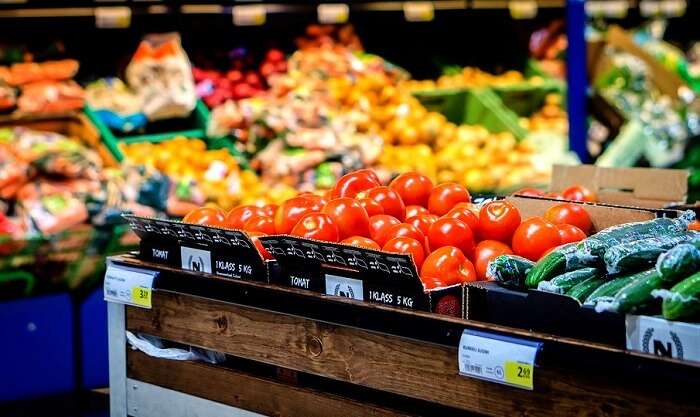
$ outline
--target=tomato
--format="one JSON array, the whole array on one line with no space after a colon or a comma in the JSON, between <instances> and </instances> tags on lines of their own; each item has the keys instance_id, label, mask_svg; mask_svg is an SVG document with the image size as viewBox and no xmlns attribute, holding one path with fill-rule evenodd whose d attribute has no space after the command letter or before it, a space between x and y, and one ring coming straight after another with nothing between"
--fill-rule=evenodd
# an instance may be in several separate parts
<instances>
[{"instance_id":1,"label":"tomato","mask_svg":"<svg viewBox=\"0 0 700 417\"><path fill-rule=\"evenodd\" d=\"M403 254L411 254L414 262L419 271L424 261L425 255L423 244L419 241L410 237L402 236L392 238L387 241L382 248L382 251Z\"/></svg>"},{"instance_id":2,"label":"tomato","mask_svg":"<svg viewBox=\"0 0 700 417\"><path fill-rule=\"evenodd\" d=\"M390 227L401 223L399 220L392 216L384 214L371 216L369 222L370 234L370 238L376 241L377 236L382 234Z\"/></svg>"},{"instance_id":3,"label":"tomato","mask_svg":"<svg viewBox=\"0 0 700 417\"><path fill-rule=\"evenodd\" d=\"M420 214L406 219L406 223L411 224L422 232L426 237L430 227L434 222L438 220L438 216L431 214Z\"/></svg>"},{"instance_id":4,"label":"tomato","mask_svg":"<svg viewBox=\"0 0 700 417\"><path fill-rule=\"evenodd\" d=\"M433 183L427 176L414 172L408 172L400 175L393 180L391 182L389 186L399 194L406 205L416 205L424 207L427 207L430 194L433 188Z\"/></svg>"},{"instance_id":5,"label":"tomato","mask_svg":"<svg viewBox=\"0 0 700 417\"><path fill-rule=\"evenodd\" d=\"M497 240L508 243L521 221L521 217L517 207L506 201L500 200L488 203L481 208L479 215L479 224L478 229L480 238L484 240Z\"/></svg>"},{"instance_id":6,"label":"tomato","mask_svg":"<svg viewBox=\"0 0 700 417\"><path fill-rule=\"evenodd\" d=\"M253 243L259 252L265 260L269 260L273 259L269 252L264 248L258 237L267 235L261 232L252 231L247 233Z\"/></svg>"},{"instance_id":7,"label":"tomato","mask_svg":"<svg viewBox=\"0 0 700 417\"><path fill-rule=\"evenodd\" d=\"M263 208L251 205L241 205L228 212L225 221L227 227L234 229L243 230L245 222L252 217L266 216L266 212Z\"/></svg>"},{"instance_id":8,"label":"tomato","mask_svg":"<svg viewBox=\"0 0 700 417\"><path fill-rule=\"evenodd\" d=\"M563 203L552 206L545 211L544 218L550 222L556 224L569 224L577 227L587 234L591 232L592 228L592 220L582 204Z\"/></svg>"},{"instance_id":9,"label":"tomato","mask_svg":"<svg viewBox=\"0 0 700 417\"><path fill-rule=\"evenodd\" d=\"M327 214L319 213L306 213L291 230L291 235L301 237L331 242L339 242L339 232L337 227L331 218Z\"/></svg>"},{"instance_id":10,"label":"tomato","mask_svg":"<svg viewBox=\"0 0 700 417\"><path fill-rule=\"evenodd\" d=\"M540 217L534 217L522 222L513 235L512 244L512 250L518 255L534 261L536 261L550 248L561 245L561 239L557 228L551 223Z\"/></svg>"},{"instance_id":11,"label":"tomato","mask_svg":"<svg viewBox=\"0 0 700 417\"><path fill-rule=\"evenodd\" d=\"M593 191L586 187L579 185L575 185L570 187L569 187L562 191L562 195L564 199L569 200L575 201L596 202L596 195Z\"/></svg>"},{"instance_id":12,"label":"tomato","mask_svg":"<svg viewBox=\"0 0 700 417\"><path fill-rule=\"evenodd\" d=\"M383 186L377 186L360 194L361 198L367 197L378 203L383 209L385 214L390 215L400 220L405 219L405 206L398 193L389 187Z\"/></svg>"},{"instance_id":13,"label":"tomato","mask_svg":"<svg viewBox=\"0 0 700 417\"><path fill-rule=\"evenodd\" d=\"M406 207L406 212L405 217L406 219L417 216L417 215L422 214L429 214L428 210L425 208L421 206L417 205L410 205Z\"/></svg>"},{"instance_id":14,"label":"tomato","mask_svg":"<svg viewBox=\"0 0 700 417\"><path fill-rule=\"evenodd\" d=\"M456 207L449 211L444 217L451 218L455 218L465 223L475 235L478 229L479 223L479 218L470 209L465 206L460 207Z\"/></svg>"},{"instance_id":15,"label":"tomato","mask_svg":"<svg viewBox=\"0 0 700 417\"><path fill-rule=\"evenodd\" d=\"M469 258L473 258L474 252L474 237L470 228L463 222L454 218L443 217L439 219L431 225L428 234L428 238L430 249L434 251L440 247L449 246L457 247L461 252Z\"/></svg>"},{"instance_id":16,"label":"tomato","mask_svg":"<svg viewBox=\"0 0 700 417\"><path fill-rule=\"evenodd\" d=\"M547 192L544 196L544 197L557 200L566 200L562 194L561 193L553 192Z\"/></svg>"},{"instance_id":17,"label":"tomato","mask_svg":"<svg viewBox=\"0 0 700 417\"><path fill-rule=\"evenodd\" d=\"M441 216L447 213L457 204L462 202L471 203L471 196L465 187L453 182L448 182L440 184L433 188L430 194L428 204L428 210L432 213Z\"/></svg>"},{"instance_id":18,"label":"tomato","mask_svg":"<svg viewBox=\"0 0 700 417\"><path fill-rule=\"evenodd\" d=\"M424 243L425 241L425 236L419 229L408 223L401 223L399 224L391 225L382 231L377 235L375 240L382 248L386 243L389 240L396 237L410 237Z\"/></svg>"},{"instance_id":19,"label":"tomato","mask_svg":"<svg viewBox=\"0 0 700 417\"><path fill-rule=\"evenodd\" d=\"M358 247L377 250L381 250L380 246L374 241L368 238L361 236L351 236L341 241L340 243Z\"/></svg>"},{"instance_id":20,"label":"tomato","mask_svg":"<svg viewBox=\"0 0 700 417\"><path fill-rule=\"evenodd\" d=\"M475 250L474 265L479 280L487 280L486 273L489 262L498 256L506 254L512 254L513 252L509 246L499 241L491 240L485 240L478 243Z\"/></svg>"},{"instance_id":21,"label":"tomato","mask_svg":"<svg viewBox=\"0 0 700 417\"><path fill-rule=\"evenodd\" d=\"M541 197L545 196L545 192L541 190L534 188L523 188L511 194L518 196L535 197Z\"/></svg>"},{"instance_id":22,"label":"tomato","mask_svg":"<svg viewBox=\"0 0 700 417\"><path fill-rule=\"evenodd\" d=\"M555 227L556 227L560 237L561 244L563 244L581 241L587 237L585 233L579 228L573 225L567 224L556 224Z\"/></svg>"},{"instance_id":23,"label":"tomato","mask_svg":"<svg viewBox=\"0 0 700 417\"><path fill-rule=\"evenodd\" d=\"M379 214L384 214L384 210L380 204L373 200L369 198L362 198L356 200L366 211L369 217Z\"/></svg>"},{"instance_id":24,"label":"tomato","mask_svg":"<svg viewBox=\"0 0 700 417\"><path fill-rule=\"evenodd\" d=\"M246 221L243 226L243 230L248 231L254 231L261 232L267 234L274 234L275 230L274 221L272 217L264 216L253 216Z\"/></svg>"},{"instance_id":25,"label":"tomato","mask_svg":"<svg viewBox=\"0 0 700 417\"><path fill-rule=\"evenodd\" d=\"M363 207L352 198L338 198L331 201L324 206L321 212L328 215L336 225L340 235L340 239L355 235L365 236L369 237L369 217Z\"/></svg>"},{"instance_id":26,"label":"tomato","mask_svg":"<svg viewBox=\"0 0 700 417\"><path fill-rule=\"evenodd\" d=\"M303 196L300 196L289 199L279 206L275 214L274 220L276 233L281 234L288 234L301 218L306 214L320 211L323 206L317 204L314 200Z\"/></svg>"},{"instance_id":27,"label":"tomato","mask_svg":"<svg viewBox=\"0 0 700 417\"><path fill-rule=\"evenodd\" d=\"M219 226L226 226L226 215L221 209L209 207L203 207L191 211L183 218L183 222L186 223L221 227Z\"/></svg>"},{"instance_id":28,"label":"tomato","mask_svg":"<svg viewBox=\"0 0 700 417\"><path fill-rule=\"evenodd\" d=\"M381 184L375 172L368 169L363 169L346 174L339 179L331 191L331 198L347 197L354 198L359 193L381 185Z\"/></svg>"},{"instance_id":29,"label":"tomato","mask_svg":"<svg viewBox=\"0 0 700 417\"><path fill-rule=\"evenodd\" d=\"M276 211L279 206L276 204L267 204L262 207L263 211L264 211L266 216L273 217L274 217Z\"/></svg>"},{"instance_id":30,"label":"tomato","mask_svg":"<svg viewBox=\"0 0 700 417\"><path fill-rule=\"evenodd\" d=\"M420 272L421 280L429 290L428 285L443 286L449 286L463 282L476 281L477 276L473 265L458 248L451 246L444 246L434 251L427 256L424 261Z\"/></svg>"},{"instance_id":31,"label":"tomato","mask_svg":"<svg viewBox=\"0 0 700 417\"><path fill-rule=\"evenodd\" d=\"M688 225L688 229L691 230L696 231L700 231L700 221L696 220L695 220Z\"/></svg>"},{"instance_id":32,"label":"tomato","mask_svg":"<svg viewBox=\"0 0 700 417\"><path fill-rule=\"evenodd\" d=\"M318 210L320 210L328 201L323 197L309 192L305 192L297 196L303 197L312 201L315 206L319 207Z\"/></svg>"}]
</instances>

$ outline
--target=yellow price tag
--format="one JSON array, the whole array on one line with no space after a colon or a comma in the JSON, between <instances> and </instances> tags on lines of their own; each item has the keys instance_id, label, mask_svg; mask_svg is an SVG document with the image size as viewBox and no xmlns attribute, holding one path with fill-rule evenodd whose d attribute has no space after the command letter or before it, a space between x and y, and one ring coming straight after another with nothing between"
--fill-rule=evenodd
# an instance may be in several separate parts
<instances>
[{"instance_id":1,"label":"yellow price tag","mask_svg":"<svg viewBox=\"0 0 700 417\"><path fill-rule=\"evenodd\" d=\"M136 286L131 288L131 292L132 302L137 305L148 308L152 307L151 303L152 293L150 288Z\"/></svg>"},{"instance_id":2,"label":"yellow price tag","mask_svg":"<svg viewBox=\"0 0 700 417\"><path fill-rule=\"evenodd\" d=\"M534 370L533 365L514 361L505 361L505 382L512 385L529 389L533 389Z\"/></svg>"}]
</instances>

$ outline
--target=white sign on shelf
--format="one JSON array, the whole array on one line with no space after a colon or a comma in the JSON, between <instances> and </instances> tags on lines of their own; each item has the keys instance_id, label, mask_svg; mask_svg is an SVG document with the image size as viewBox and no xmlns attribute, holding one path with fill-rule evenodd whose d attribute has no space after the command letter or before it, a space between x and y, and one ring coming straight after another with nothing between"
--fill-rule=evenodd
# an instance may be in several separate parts
<instances>
[{"instance_id":1,"label":"white sign on shelf","mask_svg":"<svg viewBox=\"0 0 700 417\"><path fill-rule=\"evenodd\" d=\"M205 250L181 246L181 268L197 272L212 273L212 265L211 252Z\"/></svg>"},{"instance_id":2,"label":"white sign on shelf","mask_svg":"<svg viewBox=\"0 0 700 417\"><path fill-rule=\"evenodd\" d=\"M629 8L629 2L626 0L595 0L591 1L586 1L585 6L586 14L591 17L623 18L627 16Z\"/></svg>"},{"instance_id":3,"label":"white sign on shelf","mask_svg":"<svg viewBox=\"0 0 700 417\"><path fill-rule=\"evenodd\" d=\"M660 317L626 315L626 343L627 349L651 354L684 360L695 361L700 361L700 325L691 323L669 321Z\"/></svg>"},{"instance_id":4,"label":"white sign on shelf","mask_svg":"<svg viewBox=\"0 0 700 417\"><path fill-rule=\"evenodd\" d=\"M109 262L106 270L103 289L104 293L104 299L109 302L124 304L150 309L152 305L151 304L153 281L158 272L149 270L127 267Z\"/></svg>"},{"instance_id":5,"label":"white sign on shelf","mask_svg":"<svg viewBox=\"0 0 700 417\"><path fill-rule=\"evenodd\" d=\"M349 18L349 8L347 4L337 3L333 4L330 3L326 4L322 4L318 5L317 10L318 19L320 23L325 24L337 24L346 23Z\"/></svg>"},{"instance_id":6,"label":"white sign on shelf","mask_svg":"<svg viewBox=\"0 0 700 417\"><path fill-rule=\"evenodd\" d=\"M513 19L531 19L537 16L538 10L538 6L536 0L512 0L508 2L508 6L510 14Z\"/></svg>"},{"instance_id":7,"label":"white sign on shelf","mask_svg":"<svg viewBox=\"0 0 700 417\"><path fill-rule=\"evenodd\" d=\"M404 15L406 20L410 22L423 22L432 21L434 18L434 6L433 2L429 1L409 1L403 3L403 9Z\"/></svg>"},{"instance_id":8,"label":"white sign on shelf","mask_svg":"<svg viewBox=\"0 0 700 417\"><path fill-rule=\"evenodd\" d=\"M464 376L468 376L530 390L534 388L534 380L535 360L542 343L478 331L465 329L461 337L458 351L459 373Z\"/></svg>"},{"instance_id":9,"label":"white sign on shelf","mask_svg":"<svg viewBox=\"0 0 700 417\"><path fill-rule=\"evenodd\" d=\"M362 301L364 300L363 283L361 280L338 276L330 274L326 274L325 278L326 294L329 295L344 297Z\"/></svg>"},{"instance_id":10,"label":"white sign on shelf","mask_svg":"<svg viewBox=\"0 0 700 417\"><path fill-rule=\"evenodd\" d=\"M131 8L122 6L116 7L97 7L94 9L95 23L97 28L106 29L118 29L129 28L131 21Z\"/></svg>"},{"instance_id":11,"label":"white sign on shelf","mask_svg":"<svg viewBox=\"0 0 700 417\"><path fill-rule=\"evenodd\" d=\"M232 7L232 11L233 23L238 26L258 26L263 25L266 21L267 8L263 5L239 5Z\"/></svg>"}]
</instances>

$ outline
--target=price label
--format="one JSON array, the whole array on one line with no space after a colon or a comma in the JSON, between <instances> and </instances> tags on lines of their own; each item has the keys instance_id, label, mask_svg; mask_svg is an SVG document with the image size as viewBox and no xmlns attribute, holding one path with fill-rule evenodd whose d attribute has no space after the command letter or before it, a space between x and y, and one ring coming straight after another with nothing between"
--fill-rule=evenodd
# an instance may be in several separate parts
<instances>
[{"instance_id":1,"label":"price label","mask_svg":"<svg viewBox=\"0 0 700 417\"><path fill-rule=\"evenodd\" d=\"M131 21L131 9L128 7L97 7L94 9L95 23L97 28L104 28L108 29L115 28L129 28Z\"/></svg>"},{"instance_id":2,"label":"price label","mask_svg":"<svg viewBox=\"0 0 700 417\"><path fill-rule=\"evenodd\" d=\"M241 5L237 6L233 6L232 9L233 23L238 26L258 26L263 25L266 21L266 7L263 5Z\"/></svg>"},{"instance_id":3,"label":"price label","mask_svg":"<svg viewBox=\"0 0 700 417\"><path fill-rule=\"evenodd\" d=\"M317 8L318 19L320 23L327 24L336 24L347 23L349 16L349 8L347 4L320 4Z\"/></svg>"},{"instance_id":4,"label":"price label","mask_svg":"<svg viewBox=\"0 0 700 417\"><path fill-rule=\"evenodd\" d=\"M607 0L603 1L597 0L599 1L587 1L585 4L585 9L588 16L593 17L626 18L629 8L629 2L626 0Z\"/></svg>"},{"instance_id":5,"label":"price label","mask_svg":"<svg viewBox=\"0 0 700 417\"><path fill-rule=\"evenodd\" d=\"M700 324L670 321L657 317L626 315L626 344L628 349L650 354L683 360L700 361Z\"/></svg>"},{"instance_id":6,"label":"price label","mask_svg":"<svg viewBox=\"0 0 700 417\"><path fill-rule=\"evenodd\" d=\"M459 358L459 371L461 375L473 377L529 390L534 389L534 368L536 355L542 344L538 342L470 330L464 330L461 338L458 352Z\"/></svg>"},{"instance_id":7,"label":"price label","mask_svg":"<svg viewBox=\"0 0 700 417\"><path fill-rule=\"evenodd\" d=\"M538 6L536 1L532 0L513 0L508 2L508 6L510 14L513 19L531 19L536 17L538 10Z\"/></svg>"},{"instance_id":8,"label":"price label","mask_svg":"<svg viewBox=\"0 0 700 417\"><path fill-rule=\"evenodd\" d=\"M110 263L107 268L104 283L104 299L109 302L132 305L149 309L151 308L153 281L158 272L154 271L126 267Z\"/></svg>"},{"instance_id":9,"label":"price label","mask_svg":"<svg viewBox=\"0 0 700 417\"><path fill-rule=\"evenodd\" d=\"M406 20L410 22L423 22L432 21L434 18L434 6L432 2L426 1L422 2L418 1L403 2L403 9L404 15Z\"/></svg>"}]
</instances>

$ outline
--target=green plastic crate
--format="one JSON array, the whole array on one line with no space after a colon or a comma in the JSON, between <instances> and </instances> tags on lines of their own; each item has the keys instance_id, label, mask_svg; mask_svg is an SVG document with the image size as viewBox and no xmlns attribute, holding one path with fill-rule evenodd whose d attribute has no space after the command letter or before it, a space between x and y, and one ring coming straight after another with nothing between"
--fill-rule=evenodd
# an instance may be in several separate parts
<instances>
[{"instance_id":1,"label":"green plastic crate","mask_svg":"<svg viewBox=\"0 0 700 417\"><path fill-rule=\"evenodd\" d=\"M463 124L476 125L481 125L491 132L499 133L502 132L510 132L518 139L524 139L529 132L519 124L518 116L511 110L505 106L500 98L493 90L486 88L469 90L466 98L465 113L463 120Z\"/></svg>"},{"instance_id":2,"label":"green plastic crate","mask_svg":"<svg viewBox=\"0 0 700 417\"><path fill-rule=\"evenodd\" d=\"M548 94L556 93L562 95L562 103L566 103L565 96L566 89L564 83L560 81L552 79L545 79L541 84L533 85L533 82L525 82L507 86L494 86L493 91L501 100L504 106L512 111L520 117L529 117L543 106L545 98Z\"/></svg>"},{"instance_id":3,"label":"green plastic crate","mask_svg":"<svg viewBox=\"0 0 700 417\"><path fill-rule=\"evenodd\" d=\"M437 89L432 90L417 91L413 94L421 103L426 109L443 114L450 122L457 124L462 124L464 120L467 89Z\"/></svg>"}]
</instances>

